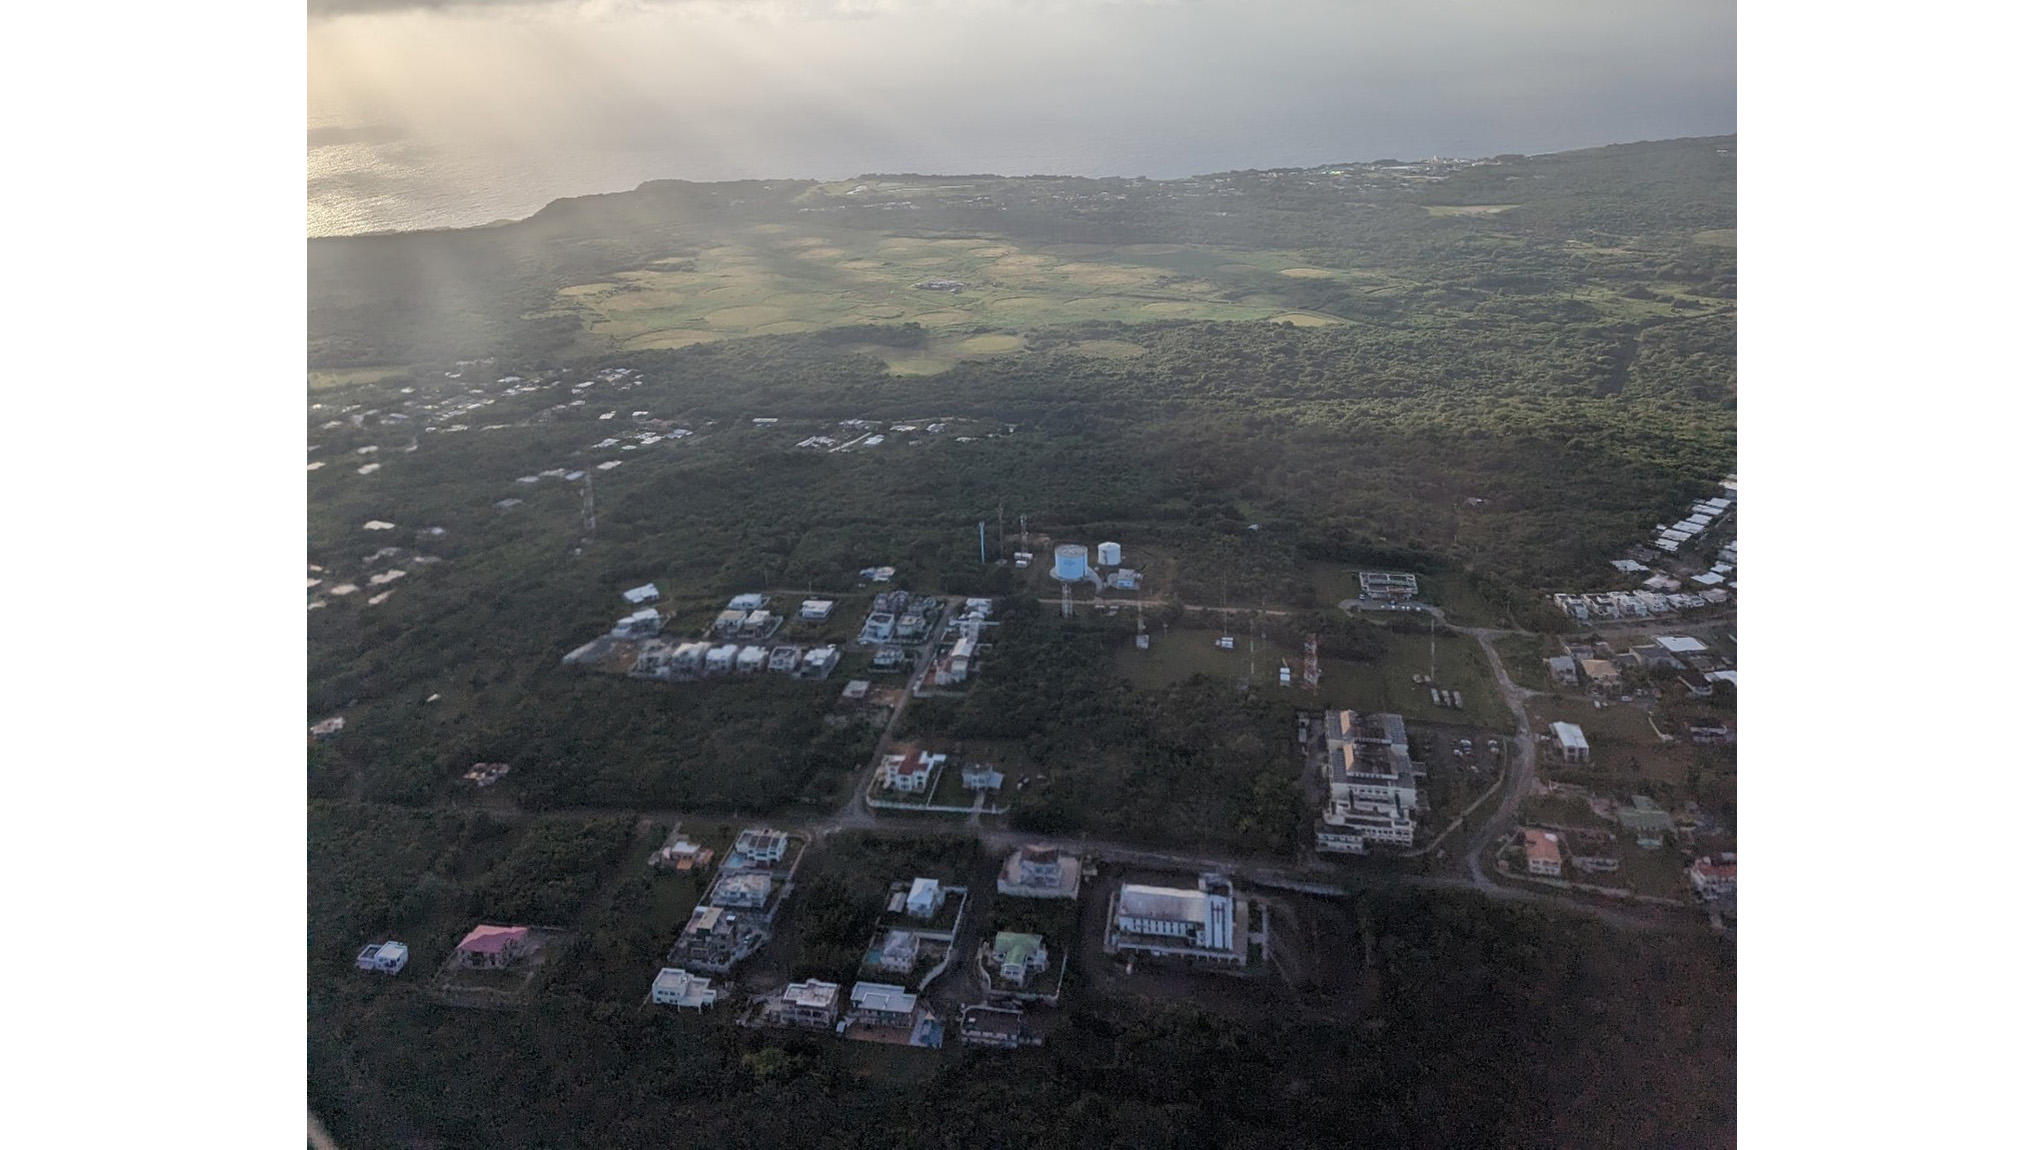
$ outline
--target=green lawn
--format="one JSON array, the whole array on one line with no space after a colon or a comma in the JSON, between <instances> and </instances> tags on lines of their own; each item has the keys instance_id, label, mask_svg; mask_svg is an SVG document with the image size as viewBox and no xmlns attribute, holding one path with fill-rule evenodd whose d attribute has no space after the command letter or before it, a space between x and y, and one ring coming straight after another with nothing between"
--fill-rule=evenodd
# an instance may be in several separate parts
<instances>
[{"instance_id":1,"label":"green lawn","mask_svg":"<svg viewBox=\"0 0 2044 1150\"><path fill-rule=\"evenodd\" d=\"M1544 659L1564 653L1558 641L1547 637L1528 635L1503 635L1492 641L1509 675L1517 686L1539 690L1550 684Z\"/></svg>"},{"instance_id":2,"label":"green lawn","mask_svg":"<svg viewBox=\"0 0 2044 1150\"><path fill-rule=\"evenodd\" d=\"M1547 731L1552 721L1571 721L1581 726L1590 745L1591 763L1584 769L1612 780L1614 787L1632 780L1649 779L1678 786L1684 785L1697 750L1682 740L1663 744L1644 710L1624 704L1595 708L1586 700L1551 696L1531 700L1527 706L1536 732ZM1662 731L1676 733L1671 719L1657 715Z\"/></svg>"}]
</instances>

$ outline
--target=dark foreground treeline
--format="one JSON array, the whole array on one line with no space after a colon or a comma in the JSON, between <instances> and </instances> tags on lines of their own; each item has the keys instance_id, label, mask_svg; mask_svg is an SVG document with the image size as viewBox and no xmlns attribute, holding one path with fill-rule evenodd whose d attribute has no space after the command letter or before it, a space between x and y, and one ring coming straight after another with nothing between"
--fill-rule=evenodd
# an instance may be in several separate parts
<instances>
[{"instance_id":1,"label":"dark foreground treeline","mask_svg":"<svg viewBox=\"0 0 2044 1150\"><path fill-rule=\"evenodd\" d=\"M1305 995L1268 994L1251 1010L1229 979L1165 1002L1126 998L1074 978L1050 1042L1035 1052L897 1051L821 1037L735 1029L720 1013L698 1018L636 1005L641 989L591 997L568 971L521 1014L462 1011L429 1003L409 982L356 973L328 954L313 962L307 1077L312 1106L343 1146L372 1147L1272 1147L1727 1147L1734 1144L1734 1009L1730 952L1708 939L1613 932L1592 922L1457 896L1388 895L1351 907L1378 993L1361 1017Z\"/></svg>"}]
</instances>

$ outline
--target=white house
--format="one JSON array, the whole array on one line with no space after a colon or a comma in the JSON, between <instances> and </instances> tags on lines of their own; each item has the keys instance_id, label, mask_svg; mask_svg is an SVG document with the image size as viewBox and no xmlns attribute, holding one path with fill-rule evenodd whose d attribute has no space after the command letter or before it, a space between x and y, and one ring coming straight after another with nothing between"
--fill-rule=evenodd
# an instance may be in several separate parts
<instances>
[{"instance_id":1,"label":"white house","mask_svg":"<svg viewBox=\"0 0 2044 1150\"><path fill-rule=\"evenodd\" d=\"M823 679L827 678L839 660L841 654L835 645L809 649L803 656L797 673L799 677Z\"/></svg>"},{"instance_id":2,"label":"white house","mask_svg":"<svg viewBox=\"0 0 2044 1150\"><path fill-rule=\"evenodd\" d=\"M770 657L770 651L765 647L753 645L742 648L736 659L736 668L739 674L755 674L764 670Z\"/></svg>"},{"instance_id":3,"label":"white house","mask_svg":"<svg viewBox=\"0 0 2044 1150\"><path fill-rule=\"evenodd\" d=\"M882 786L888 790L909 793L920 792L928 788L933 769L944 762L948 756L941 754L931 754L911 745L906 751L884 756L882 768Z\"/></svg>"},{"instance_id":4,"label":"white house","mask_svg":"<svg viewBox=\"0 0 2044 1150\"><path fill-rule=\"evenodd\" d=\"M661 618L654 608L642 608L617 621L611 633L618 637L647 637L658 634L661 624Z\"/></svg>"},{"instance_id":5,"label":"white house","mask_svg":"<svg viewBox=\"0 0 2044 1150\"><path fill-rule=\"evenodd\" d=\"M875 965L880 969L889 973L908 974L914 966L919 944L916 935L906 930L890 930L885 935Z\"/></svg>"},{"instance_id":6,"label":"white house","mask_svg":"<svg viewBox=\"0 0 2044 1150\"><path fill-rule=\"evenodd\" d=\"M396 940L365 946L355 959L358 969L394 974L402 970L407 963L409 954L407 945Z\"/></svg>"},{"instance_id":7,"label":"white house","mask_svg":"<svg viewBox=\"0 0 2044 1150\"><path fill-rule=\"evenodd\" d=\"M661 969L652 984L651 998L655 1004L700 1010L715 1003L718 993L710 987L710 979L693 975L682 969L669 967Z\"/></svg>"},{"instance_id":8,"label":"white house","mask_svg":"<svg viewBox=\"0 0 2044 1150\"><path fill-rule=\"evenodd\" d=\"M1577 764L1588 763L1590 754L1590 749L1583 731L1579 725L1571 723L1558 721L1552 724L1552 731L1559 746L1563 763Z\"/></svg>"},{"instance_id":9,"label":"white house","mask_svg":"<svg viewBox=\"0 0 2044 1150\"><path fill-rule=\"evenodd\" d=\"M656 585L649 583L644 585L630 589L622 593L624 598L635 605L653 601L659 599L659 593Z\"/></svg>"},{"instance_id":10,"label":"white house","mask_svg":"<svg viewBox=\"0 0 2044 1150\"><path fill-rule=\"evenodd\" d=\"M908 1027L913 1021L918 997L900 986L859 982L851 989L849 1007L847 1014L848 1021L856 1024L898 1027Z\"/></svg>"},{"instance_id":11,"label":"white house","mask_svg":"<svg viewBox=\"0 0 2044 1150\"><path fill-rule=\"evenodd\" d=\"M785 854L789 840L788 833L765 828L751 828L741 833L733 847L729 861L734 861L741 866L771 866L781 861Z\"/></svg>"},{"instance_id":12,"label":"white house","mask_svg":"<svg viewBox=\"0 0 2044 1150\"><path fill-rule=\"evenodd\" d=\"M765 595L757 593L750 593L737 596L731 599L728 604L729 610L745 613L757 611L763 609L768 601Z\"/></svg>"},{"instance_id":13,"label":"white house","mask_svg":"<svg viewBox=\"0 0 2044 1150\"><path fill-rule=\"evenodd\" d=\"M802 601L799 610L799 619L808 622L818 622L826 620L834 609L834 601L826 599L811 599Z\"/></svg>"},{"instance_id":14,"label":"white house","mask_svg":"<svg viewBox=\"0 0 2044 1150\"><path fill-rule=\"evenodd\" d=\"M919 918L930 919L935 916L944 898L938 879L918 877L912 882L906 903L906 913Z\"/></svg>"},{"instance_id":15,"label":"white house","mask_svg":"<svg viewBox=\"0 0 2044 1150\"><path fill-rule=\"evenodd\" d=\"M739 648L734 644L727 644L712 648L705 652L703 664L705 672L713 674L728 673L732 670L739 654Z\"/></svg>"}]
</instances>

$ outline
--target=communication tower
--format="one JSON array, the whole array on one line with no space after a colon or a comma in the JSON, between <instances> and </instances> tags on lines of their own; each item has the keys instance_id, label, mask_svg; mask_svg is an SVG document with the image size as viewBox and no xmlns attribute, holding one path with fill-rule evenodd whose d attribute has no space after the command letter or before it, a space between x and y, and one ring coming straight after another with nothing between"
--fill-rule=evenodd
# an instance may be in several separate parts
<instances>
[{"instance_id":1,"label":"communication tower","mask_svg":"<svg viewBox=\"0 0 2044 1150\"><path fill-rule=\"evenodd\" d=\"M1308 690L1318 690L1321 678L1321 671L1317 651L1317 633L1308 635L1304 642L1304 659L1302 671L1303 686Z\"/></svg>"}]
</instances>

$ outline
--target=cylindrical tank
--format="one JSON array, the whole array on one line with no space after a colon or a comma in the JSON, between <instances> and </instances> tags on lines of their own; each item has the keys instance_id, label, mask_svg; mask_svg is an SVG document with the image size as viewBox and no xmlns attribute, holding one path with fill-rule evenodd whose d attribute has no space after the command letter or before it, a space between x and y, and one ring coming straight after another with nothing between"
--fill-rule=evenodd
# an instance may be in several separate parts
<instances>
[{"instance_id":1,"label":"cylindrical tank","mask_svg":"<svg viewBox=\"0 0 2044 1150\"><path fill-rule=\"evenodd\" d=\"M1097 551L1099 564L1103 567L1118 567L1121 563L1121 545L1117 542L1100 542Z\"/></svg>"},{"instance_id":2,"label":"cylindrical tank","mask_svg":"<svg viewBox=\"0 0 2044 1150\"><path fill-rule=\"evenodd\" d=\"M1082 545L1066 544L1055 547L1053 576L1060 581L1076 582L1084 579L1087 566L1087 548Z\"/></svg>"}]
</instances>

